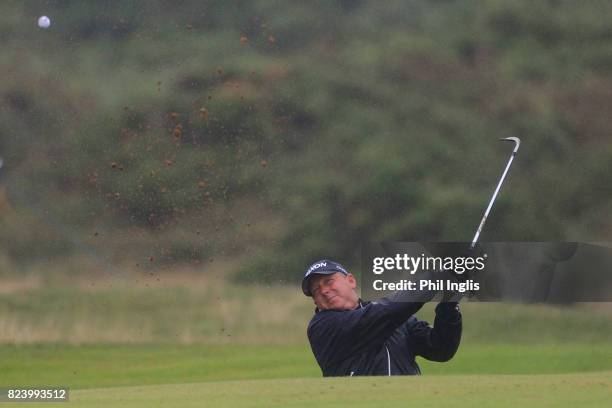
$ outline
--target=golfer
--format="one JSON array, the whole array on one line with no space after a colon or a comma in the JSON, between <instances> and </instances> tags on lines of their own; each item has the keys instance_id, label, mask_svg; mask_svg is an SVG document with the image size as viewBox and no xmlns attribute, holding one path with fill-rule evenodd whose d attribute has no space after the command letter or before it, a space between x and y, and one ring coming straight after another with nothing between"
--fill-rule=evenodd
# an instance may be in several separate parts
<instances>
[{"instance_id":1,"label":"golfer","mask_svg":"<svg viewBox=\"0 0 612 408\"><path fill-rule=\"evenodd\" d=\"M440 302L435 309L436 316L433 327L413 316L425 303L419 302L398 302L383 298L375 301L362 301L356 292L357 284L355 277L340 264L330 260L321 260L311 265L307 270L302 282L302 289L305 295L313 298L316 307L315 314L309 324L307 332L312 350L324 376L407 375L420 375L420 369L415 359L418 355L430 361L446 362L454 356L459 346L462 328L462 320L457 302Z\"/></svg>"}]
</instances>

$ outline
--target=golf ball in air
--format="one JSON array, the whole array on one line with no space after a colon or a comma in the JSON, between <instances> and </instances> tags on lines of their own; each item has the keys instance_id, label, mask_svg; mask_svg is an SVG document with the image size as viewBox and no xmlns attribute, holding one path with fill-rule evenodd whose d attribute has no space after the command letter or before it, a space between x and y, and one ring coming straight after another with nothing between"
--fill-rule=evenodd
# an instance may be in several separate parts
<instances>
[{"instance_id":1,"label":"golf ball in air","mask_svg":"<svg viewBox=\"0 0 612 408\"><path fill-rule=\"evenodd\" d=\"M41 28L47 28L50 26L51 22L48 16L40 16L38 20L38 26Z\"/></svg>"}]
</instances>

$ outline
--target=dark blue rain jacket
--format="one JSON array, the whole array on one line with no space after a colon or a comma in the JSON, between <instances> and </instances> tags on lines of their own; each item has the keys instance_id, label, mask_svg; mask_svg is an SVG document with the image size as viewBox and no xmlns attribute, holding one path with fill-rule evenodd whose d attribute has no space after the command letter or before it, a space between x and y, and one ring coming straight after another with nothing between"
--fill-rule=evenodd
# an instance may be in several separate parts
<instances>
[{"instance_id":1,"label":"dark blue rain jacket","mask_svg":"<svg viewBox=\"0 0 612 408\"><path fill-rule=\"evenodd\" d=\"M393 302L385 299L369 302L360 301L357 309L345 311L324 310L316 312L309 324L307 332L313 353L325 376L403 375L417 375L421 372L414 357L419 356L429 360L442 362L450 360L455 354L460 342L462 327L462 320L457 303L451 302L438 304L435 310L436 315L433 327L413 316L423 305L423 303L407 302Z\"/></svg>"}]
</instances>

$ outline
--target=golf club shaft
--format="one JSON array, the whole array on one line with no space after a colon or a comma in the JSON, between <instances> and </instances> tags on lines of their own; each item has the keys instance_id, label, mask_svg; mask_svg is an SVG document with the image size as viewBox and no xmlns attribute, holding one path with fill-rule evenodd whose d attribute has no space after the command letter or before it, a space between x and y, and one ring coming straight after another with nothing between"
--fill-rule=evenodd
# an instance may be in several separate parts
<instances>
[{"instance_id":1,"label":"golf club shaft","mask_svg":"<svg viewBox=\"0 0 612 408\"><path fill-rule=\"evenodd\" d=\"M505 179L513 160L517 153L518 149L520 145L520 139L516 137L509 137L511 138L500 139L503 140L513 141L515 144L512 154L499 181L482 219L474 236L470 245L470 249L473 249L478 241L480 235L497 196Z\"/></svg>"}]
</instances>

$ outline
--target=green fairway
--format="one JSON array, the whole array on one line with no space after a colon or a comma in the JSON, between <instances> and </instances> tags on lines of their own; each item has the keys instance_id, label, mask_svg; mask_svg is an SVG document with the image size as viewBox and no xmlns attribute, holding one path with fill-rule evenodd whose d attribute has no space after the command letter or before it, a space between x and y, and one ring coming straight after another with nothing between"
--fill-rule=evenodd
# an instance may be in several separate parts
<instances>
[{"instance_id":1,"label":"green fairway","mask_svg":"<svg viewBox=\"0 0 612 408\"><path fill-rule=\"evenodd\" d=\"M422 407L450 404L457 406L601 406L610 396L610 374L612 370L612 322L609 305L575 305L569 308L534 305L467 303L462 306L465 322L462 344L456 356L448 363L434 363L419 359L423 374L421 378L391 378L322 379L306 338L306 326L312 314L312 305L291 287L245 287L216 282L203 281L189 285L179 284L145 288L121 282L93 289L77 281L71 287L41 286L0 293L0 387L68 386L72 392L70 405L90 407L103 406L141 407L160 406L406 406L409 402ZM434 304L429 304L418 314L421 319L432 321Z\"/></svg>"},{"instance_id":2,"label":"green fairway","mask_svg":"<svg viewBox=\"0 0 612 408\"><path fill-rule=\"evenodd\" d=\"M428 377L383 377L315 379L252 380L110 388L103 388L75 391L71 394L70 406L87 407L119 406L128 408L181 406L186 407L332 407L340 406L363 407L381 406L388 407L416 406L421 407L459 406L498 407L557 407L561 406L600 407L607 405L612 394L612 371L594 373L547 375L442 376ZM21 403L5 405L25 407L38 405Z\"/></svg>"},{"instance_id":3,"label":"green fairway","mask_svg":"<svg viewBox=\"0 0 612 408\"><path fill-rule=\"evenodd\" d=\"M213 346L143 345L121 346L116 345L76 346L45 345L41 346L0 346L0 387L66 385L71 389L212 381L320 377L320 372L307 344L287 346L253 346L221 345ZM545 344L523 345L499 344L465 344L452 361L442 364L419 360L424 376L456 374L549 374L612 370L612 345L598 343L594 344Z\"/></svg>"}]
</instances>

